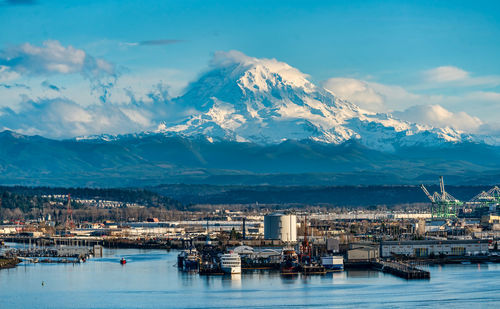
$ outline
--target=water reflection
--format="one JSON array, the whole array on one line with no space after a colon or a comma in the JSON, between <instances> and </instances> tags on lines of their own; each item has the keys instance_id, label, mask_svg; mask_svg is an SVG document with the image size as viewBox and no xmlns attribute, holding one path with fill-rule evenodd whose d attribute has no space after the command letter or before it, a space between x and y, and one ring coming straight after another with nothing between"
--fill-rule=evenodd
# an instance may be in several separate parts
<instances>
[{"instance_id":1,"label":"water reflection","mask_svg":"<svg viewBox=\"0 0 500 309\"><path fill-rule=\"evenodd\" d=\"M232 274L230 275L223 275L221 279L222 287L227 288L233 288L231 289L237 288L241 288L242 275L240 274Z\"/></svg>"},{"instance_id":2,"label":"water reflection","mask_svg":"<svg viewBox=\"0 0 500 309\"><path fill-rule=\"evenodd\" d=\"M290 285L294 284L298 284L299 282L299 274L289 275L282 275L280 274L279 276L281 280L282 283L285 284Z\"/></svg>"},{"instance_id":3,"label":"water reflection","mask_svg":"<svg viewBox=\"0 0 500 309\"><path fill-rule=\"evenodd\" d=\"M223 279L220 279L224 276L215 275L211 276L205 275L198 277L201 278L203 280L204 286L207 288L214 287ZM198 278L197 276L195 277Z\"/></svg>"},{"instance_id":4,"label":"water reflection","mask_svg":"<svg viewBox=\"0 0 500 309\"><path fill-rule=\"evenodd\" d=\"M177 276L183 287L189 287L193 286L193 285L196 280L197 273L184 272L182 271L177 271Z\"/></svg>"},{"instance_id":5,"label":"water reflection","mask_svg":"<svg viewBox=\"0 0 500 309\"><path fill-rule=\"evenodd\" d=\"M372 270L347 270L346 272L345 270L346 277L357 278L377 278L380 276L380 272Z\"/></svg>"},{"instance_id":6,"label":"water reflection","mask_svg":"<svg viewBox=\"0 0 500 309\"><path fill-rule=\"evenodd\" d=\"M333 279L334 280L343 280L347 278L347 272L343 271L339 271L335 272L327 273L327 277L329 277Z\"/></svg>"}]
</instances>

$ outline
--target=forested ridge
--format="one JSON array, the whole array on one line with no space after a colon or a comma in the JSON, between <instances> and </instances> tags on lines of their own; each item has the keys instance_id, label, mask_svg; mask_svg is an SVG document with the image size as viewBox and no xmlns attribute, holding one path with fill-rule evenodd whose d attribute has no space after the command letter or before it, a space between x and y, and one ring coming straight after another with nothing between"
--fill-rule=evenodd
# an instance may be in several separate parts
<instances>
[{"instance_id":1,"label":"forested ridge","mask_svg":"<svg viewBox=\"0 0 500 309\"><path fill-rule=\"evenodd\" d=\"M43 196L65 195L71 194L72 199L88 199L118 201L124 203L133 203L148 207L163 207L167 209L180 209L185 208L183 204L173 199L148 190L140 189L93 188L54 188L50 187L0 186L0 207L8 209L12 209L19 208L22 212L27 212L34 208L42 209L47 203L55 199ZM80 203L73 201L71 207L76 208L82 207Z\"/></svg>"}]
</instances>

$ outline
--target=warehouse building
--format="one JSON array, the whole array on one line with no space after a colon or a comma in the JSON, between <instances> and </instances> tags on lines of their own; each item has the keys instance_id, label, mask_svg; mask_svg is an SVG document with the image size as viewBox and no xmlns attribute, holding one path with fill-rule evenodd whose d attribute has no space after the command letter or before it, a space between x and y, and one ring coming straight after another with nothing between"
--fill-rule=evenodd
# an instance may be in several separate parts
<instances>
[{"instance_id":1,"label":"warehouse building","mask_svg":"<svg viewBox=\"0 0 500 309\"><path fill-rule=\"evenodd\" d=\"M390 257L394 255L404 255L414 257L427 257L430 255L464 256L465 255L481 255L489 253L488 246L488 240L422 240L420 241L386 241L381 243L380 250L381 257Z\"/></svg>"},{"instance_id":2,"label":"warehouse building","mask_svg":"<svg viewBox=\"0 0 500 309\"><path fill-rule=\"evenodd\" d=\"M379 246L374 244L364 243L354 243L350 244L350 248L347 252L347 256L348 262L352 263L356 263L365 262L375 261L379 259Z\"/></svg>"}]
</instances>

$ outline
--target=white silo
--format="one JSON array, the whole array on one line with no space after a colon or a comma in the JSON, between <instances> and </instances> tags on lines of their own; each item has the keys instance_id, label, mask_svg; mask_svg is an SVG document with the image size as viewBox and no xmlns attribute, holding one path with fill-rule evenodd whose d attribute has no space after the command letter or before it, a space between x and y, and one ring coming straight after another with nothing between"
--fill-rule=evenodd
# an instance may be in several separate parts
<instances>
[{"instance_id":1,"label":"white silo","mask_svg":"<svg viewBox=\"0 0 500 309\"><path fill-rule=\"evenodd\" d=\"M297 239L297 224L296 215L290 214L275 213L264 216L264 239L272 239L279 240L287 242L295 242Z\"/></svg>"}]
</instances>

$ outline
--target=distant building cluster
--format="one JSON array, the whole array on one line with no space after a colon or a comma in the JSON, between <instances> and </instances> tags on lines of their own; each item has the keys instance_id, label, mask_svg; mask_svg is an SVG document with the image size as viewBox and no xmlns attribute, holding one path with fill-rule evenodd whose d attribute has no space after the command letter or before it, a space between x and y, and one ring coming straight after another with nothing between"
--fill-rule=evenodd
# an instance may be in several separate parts
<instances>
[{"instance_id":1,"label":"distant building cluster","mask_svg":"<svg viewBox=\"0 0 500 309\"><path fill-rule=\"evenodd\" d=\"M117 201L98 199L93 199L73 198L72 201L88 206L104 209L122 208L126 207L127 208L144 208L144 205L140 205L136 203L132 203ZM54 201L51 201L52 204L56 203L55 201L66 201L69 197L66 195L43 195L42 197L48 198Z\"/></svg>"}]
</instances>

